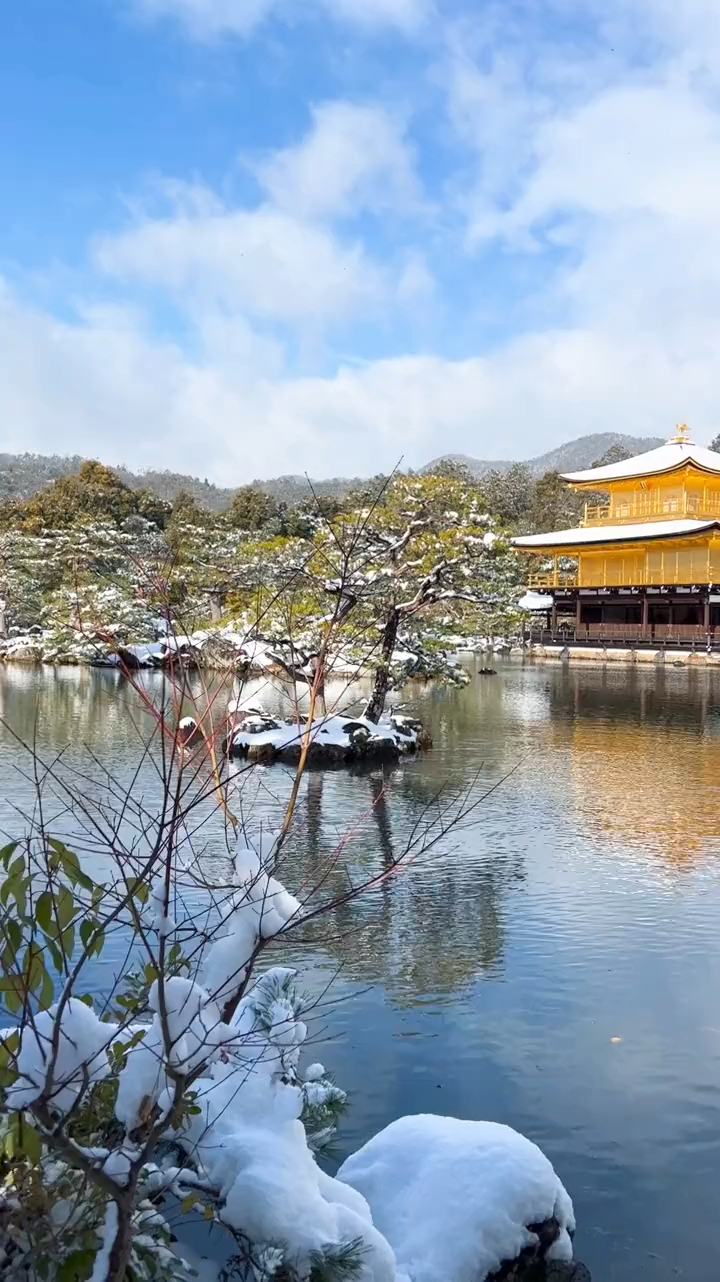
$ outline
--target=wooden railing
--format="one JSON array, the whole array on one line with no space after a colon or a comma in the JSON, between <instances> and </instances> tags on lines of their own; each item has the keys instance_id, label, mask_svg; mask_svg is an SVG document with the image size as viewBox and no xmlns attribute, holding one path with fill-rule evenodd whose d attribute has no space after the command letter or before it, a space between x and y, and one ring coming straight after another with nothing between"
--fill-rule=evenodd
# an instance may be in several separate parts
<instances>
[{"instance_id":1,"label":"wooden railing","mask_svg":"<svg viewBox=\"0 0 720 1282\"><path fill-rule=\"evenodd\" d=\"M575 631L578 639L596 640L606 638L610 635L617 639L629 641L642 639L651 637L651 631L650 627L643 629L642 624L600 624L584 624L576 625Z\"/></svg>"},{"instance_id":2,"label":"wooden railing","mask_svg":"<svg viewBox=\"0 0 720 1282\"><path fill-rule=\"evenodd\" d=\"M653 629L653 639L661 641L675 640L687 642L706 640L709 632L716 632L717 629L706 629L701 625L663 624L654 624Z\"/></svg>"},{"instance_id":3,"label":"wooden railing","mask_svg":"<svg viewBox=\"0 0 720 1282\"><path fill-rule=\"evenodd\" d=\"M577 571L566 572L550 570L527 575L527 586L531 588L578 587L578 576Z\"/></svg>"},{"instance_id":4,"label":"wooden railing","mask_svg":"<svg viewBox=\"0 0 720 1282\"><path fill-rule=\"evenodd\" d=\"M572 619L564 620L560 619L552 630L545 625L531 624L529 629L531 637L562 643L592 643L649 644L706 648L720 645L720 627L711 627L707 629L702 625L676 624L649 624L644 627L639 623L588 623L576 624Z\"/></svg>"}]
</instances>

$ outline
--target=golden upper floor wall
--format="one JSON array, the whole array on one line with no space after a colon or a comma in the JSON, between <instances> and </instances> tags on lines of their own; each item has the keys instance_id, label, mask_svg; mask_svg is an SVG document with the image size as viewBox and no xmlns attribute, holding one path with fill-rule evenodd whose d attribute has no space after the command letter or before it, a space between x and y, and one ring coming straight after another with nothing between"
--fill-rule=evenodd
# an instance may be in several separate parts
<instances>
[{"instance_id":1,"label":"golden upper floor wall","mask_svg":"<svg viewBox=\"0 0 720 1282\"><path fill-rule=\"evenodd\" d=\"M586 503L583 524L594 525L633 523L678 517L720 518L720 475L709 475L690 465L671 472L645 478L631 478L606 482L607 503ZM577 490L589 487L576 485Z\"/></svg>"},{"instance_id":2,"label":"golden upper floor wall","mask_svg":"<svg viewBox=\"0 0 720 1282\"><path fill-rule=\"evenodd\" d=\"M566 473L563 478L575 489L593 492L597 500L586 505L585 524L594 525L640 522L677 517L720 517L720 454L690 441L686 425L679 424L674 437L661 446L632 458L574 473Z\"/></svg>"}]
</instances>

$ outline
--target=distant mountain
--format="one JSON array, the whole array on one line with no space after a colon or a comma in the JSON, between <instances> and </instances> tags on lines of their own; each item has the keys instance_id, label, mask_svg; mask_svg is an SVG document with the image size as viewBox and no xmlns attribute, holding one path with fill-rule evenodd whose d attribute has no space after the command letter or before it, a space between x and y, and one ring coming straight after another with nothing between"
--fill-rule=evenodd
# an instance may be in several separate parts
<instances>
[{"instance_id":1,"label":"distant mountain","mask_svg":"<svg viewBox=\"0 0 720 1282\"><path fill-rule=\"evenodd\" d=\"M77 472L83 460L82 456L48 456L32 454L0 454L0 499L25 498L43 488L59 477ZM114 469L126 485L135 489L148 488L165 500L171 501L178 493L184 490L192 495L198 503L214 511L228 507L235 489L222 489L205 480L169 471L150 471L137 474L122 466Z\"/></svg>"},{"instance_id":2,"label":"distant mountain","mask_svg":"<svg viewBox=\"0 0 720 1282\"><path fill-rule=\"evenodd\" d=\"M0 501L17 498L27 498L59 477L77 472L84 459L80 456L21 454L0 454ZM212 511L219 511L228 507L236 488L219 487L205 480L167 470L136 473L121 465L113 469L127 486L134 489L147 488L166 501L171 501L180 492L187 492L202 506ZM300 475L287 475L265 481L253 481L253 485L291 506L311 498L311 485L315 495L341 497L352 488L363 483L361 478L337 478L310 482Z\"/></svg>"},{"instance_id":3,"label":"distant mountain","mask_svg":"<svg viewBox=\"0 0 720 1282\"><path fill-rule=\"evenodd\" d=\"M653 449L664 443L663 439L658 437L643 438L619 433L595 433L578 438L524 462L534 477L538 477L549 471L571 472L589 468L613 446L620 446L633 455ZM427 472L443 461L451 461L464 465L475 477L480 477L491 471L507 471L519 460L482 460L462 454L448 454L435 459L422 470Z\"/></svg>"},{"instance_id":4,"label":"distant mountain","mask_svg":"<svg viewBox=\"0 0 720 1282\"><path fill-rule=\"evenodd\" d=\"M20 454L0 454L0 501L13 498L26 498L59 477L76 472L84 460L79 456ZM660 438L643 438L617 433L599 433L584 436L528 461L527 465L535 478L550 470L571 471L589 467L613 446L620 445L635 455L663 443ZM114 469L125 483L134 489L147 488L169 502L181 491L187 492L201 505L212 511L219 511L230 505L235 489L219 487L205 480L167 470L135 473L123 466ZM309 499L312 491L318 496L342 497L350 490L362 484L364 478L337 478L309 481L301 475L287 475L252 483L256 487L291 506ZM505 471L514 465L511 460L480 460L463 454L447 454L421 469L426 472L441 461L449 459L463 464L477 477L492 470Z\"/></svg>"}]
</instances>

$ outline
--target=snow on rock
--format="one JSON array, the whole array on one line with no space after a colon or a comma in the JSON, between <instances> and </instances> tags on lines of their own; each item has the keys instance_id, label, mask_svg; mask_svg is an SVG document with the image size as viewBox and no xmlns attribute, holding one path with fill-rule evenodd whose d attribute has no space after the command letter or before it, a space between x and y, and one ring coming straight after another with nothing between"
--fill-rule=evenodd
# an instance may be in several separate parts
<instances>
[{"instance_id":1,"label":"snow on rock","mask_svg":"<svg viewBox=\"0 0 720 1282\"><path fill-rule=\"evenodd\" d=\"M64 1112L72 1106L83 1088L85 1070L89 1084L106 1078L110 1071L107 1050L116 1031L114 1027L100 1021L94 1011L78 999L71 998L66 1004L60 1017L60 1029L57 1051L47 1098L52 1107ZM52 1060L53 1039L58 1007L55 1006L36 1015L32 1024L25 1025L17 1060L18 1080L6 1090L6 1101L8 1109L19 1110L28 1107L45 1091L47 1074Z\"/></svg>"},{"instance_id":2,"label":"snow on rock","mask_svg":"<svg viewBox=\"0 0 720 1282\"><path fill-rule=\"evenodd\" d=\"M156 660L162 660L165 654L166 642L137 643L128 645L122 648L124 654L128 655L136 662L138 666L153 666Z\"/></svg>"},{"instance_id":3,"label":"snow on rock","mask_svg":"<svg viewBox=\"0 0 720 1282\"><path fill-rule=\"evenodd\" d=\"M166 626L156 641L117 646L117 653L101 657L100 661L103 665L139 668L158 668L181 658L203 666L225 668L228 664L258 673L275 672L282 666L278 657L266 643L237 630L237 626L231 623L218 627L199 629L189 633L174 633Z\"/></svg>"},{"instance_id":4,"label":"snow on rock","mask_svg":"<svg viewBox=\"0 0 720 1282\"><path fill-rule=\"evenodd\" d=\"M343 1164L337 1176L363 1195L369 1205L376 1228L385 1236L396 1254L398 1266L414 1282L480 1282L538 1240L528 1227L556 1218L561 1230L552 1250L554 1260L572 1259L571 1232L575 1229L572 1203L549 1161L535 1144L505 1125L489 1122L459 1120L431 1115L406 1116L389 1125Z\"/></svg>"},{"instance_id":5,"label":"snow on rock","mask_svg":"<svg viewBox=\"0 0 720 1282\"><path fill-rule=\"evenodd\" d=\"M229 750L233 755L244 756L272 755L285 756L299 753L303 741L308 737L312 755L322 754L324 748L333 759L347 759L375 752L386 752L396 756L416 752L421 745L421 726L411 718L389 713L376 724L363 716L343 715L329 715L316 718L309 728L306 723L286 722L279 723L259 709L245 710L240 724L235 726L230 735ZM231 714L236 712L235 705L231 705Z\"/></svg>"},{"instance_id":6,"label":"snow on rock","mask_svg":"<svg viewBox=\"0 0 720 1282\"><path fill-rule=\"evenodd\" d=\"M525 611L546 611L552 608L554 603L554 599L551 595L528 590L518 602L518 608Z\"/></svg>"}]
</instances>

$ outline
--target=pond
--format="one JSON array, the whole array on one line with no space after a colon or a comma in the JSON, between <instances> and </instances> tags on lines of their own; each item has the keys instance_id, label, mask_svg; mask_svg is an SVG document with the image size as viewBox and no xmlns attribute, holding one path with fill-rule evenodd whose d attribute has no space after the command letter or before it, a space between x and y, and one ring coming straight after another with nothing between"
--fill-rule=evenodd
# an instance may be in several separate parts
<instances>
[{"instance_id":1,"label":"pond","mask_svg":"<svg viewBox=\"0 0 720 1282\"><path fill-rule=\"evenodd\" d=\"M298 955L316 992L337 976L315 1032L319 1054L352 1098L336 1147L341 1157L401 1113L429 1111L506 1121L537 1141L551 1158L574 1200L578 1218L577 1252L597 1282L704 1282L720 1272L716 1224L720 1172L720 675L711 671L506 664L462 690L423 689L410 693L409 705L432 729L435 745L430 753L386 774L313 773L303 782L294 860L306 875L349 829L352 860L372 869L400 848L436 789L468 786L482 800L474 819L442 845L381 884L369 898L338 911L325 944ZM0 668L0 712L7 725L49 757L69 744L69 762L85 761L84 744L126 782L138 763L137 697L114 672ZM16 835L33 793L16 741L6 727L0 739L0 829ZM282 774L263 770L267 788L282 790ZM208 858L222 835L208 832Z\"/></svg>"}]
</instances>

